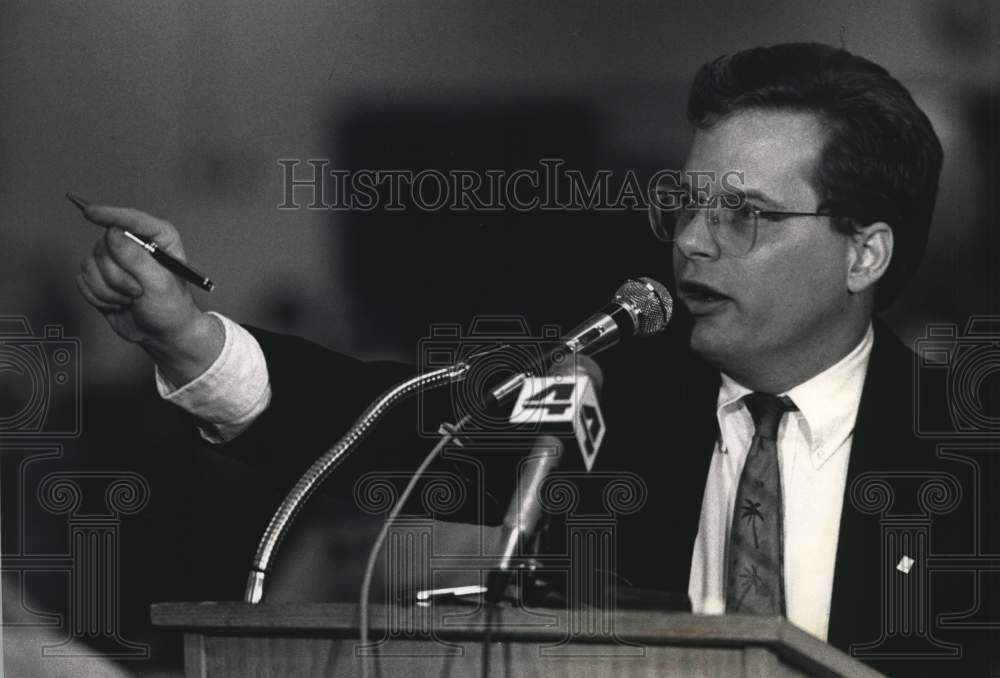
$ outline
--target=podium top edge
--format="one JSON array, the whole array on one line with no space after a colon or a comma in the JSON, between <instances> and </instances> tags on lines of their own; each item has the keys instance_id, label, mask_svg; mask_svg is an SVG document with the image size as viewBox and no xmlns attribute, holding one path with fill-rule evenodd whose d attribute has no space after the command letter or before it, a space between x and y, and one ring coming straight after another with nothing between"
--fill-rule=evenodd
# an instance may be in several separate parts
<instances>
[{"instance_id":1,"label":"podium top edge","mask_svg":"<svg viewBox=\"0 0 1000 678\"><path fill-rule=\"evenodd\" d=\"M615 639L629 643L699 647L766 647L800 665L804 662L819 671L814 675L872 677L882 675L793 625L784 618L747 615L697 615L686 613L623 609L611 610L524 609L502 608L492 619L492 639L498 641L523 642L557 642L566 640L569 627L580 628L580 618L586 618L586 627L599 630L589 636L573 636L583 642L607 642L609 628ZM266 603L257 605L241 602L167 602L151 605L151 619L154 626L175 628L186 633L221 636L256 635L351 638L359 635L357 605L352 603ZM376 604L370 609L370 626L372 634L381 635L388 627L401 625L418 629L433 629L433 637L444 640L464 640L480 638L485 628L485 611L472 606L401 607Z\"/></svg>"}]
</instances>

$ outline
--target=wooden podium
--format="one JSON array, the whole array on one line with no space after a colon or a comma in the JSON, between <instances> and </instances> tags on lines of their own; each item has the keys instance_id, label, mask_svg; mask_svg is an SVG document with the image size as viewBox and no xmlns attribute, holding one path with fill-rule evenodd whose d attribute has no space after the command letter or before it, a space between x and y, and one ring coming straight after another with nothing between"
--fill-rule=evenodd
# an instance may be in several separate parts
<instances>
[{"instance_id":1,"label":"wooden podium","mask_svg":"<svg viewBox=\"0 0 1000 678\"><path fill-rule=\"evenodd\" d=\"M361 676L367 662L369 677L482 676L487 623L485 610L474 606L409 607L372 605L368 649L359 647L357 607L351 604L267 604L207 603L164 603L152 605L152 621L157 626L174 628L184 634L186 675L190 678L231 678ZM883 675L779 618L741 616L710 616L631 610L561 610L504 608L490 617L489 675L581 678L585 676L705 676L773 678L779 676L870 677Z\"/></svg>"}]
</instances>

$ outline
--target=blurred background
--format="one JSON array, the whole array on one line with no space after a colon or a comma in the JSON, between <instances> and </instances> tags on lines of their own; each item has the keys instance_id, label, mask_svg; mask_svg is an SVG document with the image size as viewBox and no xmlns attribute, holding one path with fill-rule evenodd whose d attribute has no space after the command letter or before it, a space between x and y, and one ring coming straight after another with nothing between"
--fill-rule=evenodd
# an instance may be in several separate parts
<instances>
[{"instance_id":1,"label":"blurred background","mask_svg":"<svg viewBox=\"0 0 1000 678\"><path fill-rule=\"evenodd\" d=\"M231 460L196 454L182 443L186 422L156 403L149 360L136 348L122 343L76 293L72 277L99 234L62 195L69 190L95 202L133 206L172 221L181 230L191 261L218 282L215 293L198 293L204 306L244 322L301 335L359 357L418 360L418 343L434 323L467 323L475 314L519 314L534 331L543 324L570 325L604 302L627 274L669 279L669 252L650 237L643 212L335 211L309 208L309 191L295 193L301 209L277 209L286 197L281 159L328 159L330 169L540 169L539 159L557 157L589 178L601 169L647 176L656 169L680 166L691 136L682 112L694 69L720 54L779 41L819 41L842 46L889 68L928 113L945 147L945 163L928 253L915 281L884 317L907 342L923 335L928 322L965 323L970 316L1000 313L998 210L1000 23L995 4L977 0L613 2L398 2L300 0L278 3L220 2L6 2L0 10L0 314L17 320L4 330L17 346L34 346L50 368L55 335L44 338L46 324L79 341L65 395L52 384L46 413L35 425L10 428L39 385L15 366L0 364L0 421L8 423L2 466L5 607L34 610L25 623L65 635L65 622L38 614L67 614L66 574L22 567L28 556L68 551L67 523L39 504L36 489L52 471L135 472L148 482L149 502L120 521L120 638L147 648L121 666L137 675L173 675L180 668L180 639L149 628L147 608L155 600L239 599L254 543L282 490ZM286 599L316 600L350 596L371 528L333 500L313 510L313 525L292 537L279 590ZM26 591L33 604L20 604L9 592Z\"/></svg>"}]
</instances>

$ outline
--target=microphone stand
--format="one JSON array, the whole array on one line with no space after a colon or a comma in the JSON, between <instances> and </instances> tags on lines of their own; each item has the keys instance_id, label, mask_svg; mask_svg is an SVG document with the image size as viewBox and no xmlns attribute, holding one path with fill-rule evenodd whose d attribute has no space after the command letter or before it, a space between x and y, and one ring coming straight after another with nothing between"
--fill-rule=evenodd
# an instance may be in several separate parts
<instances>
[{"instance_id":1,"label":"microphone stand","mask_svg":"<svg viewBox=\"0 0 1000 678\"><path fill-rule=\"evenodd\" d=\"M277 550L289 527L301 508L322 482L359 444L392 407L401 401L418 393L462 380L466 377L470 367L468 360L415 377L390 388L378 397L360 416L346 433L303 474L273 515L259 543L249 575L244 597L245 602L256 604L262 601L266 577L273 563Z\"/></svg>"}]
</instances>

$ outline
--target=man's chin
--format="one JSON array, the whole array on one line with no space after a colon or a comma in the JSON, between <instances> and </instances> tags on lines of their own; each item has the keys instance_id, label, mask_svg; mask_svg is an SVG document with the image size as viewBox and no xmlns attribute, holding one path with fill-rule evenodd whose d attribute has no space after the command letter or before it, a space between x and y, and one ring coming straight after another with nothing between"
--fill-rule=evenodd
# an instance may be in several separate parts
<instances>
[{"instance_id":1,"label":"man's chin","mask_svg":"<svg viewBox=\"0 0 1000 678\"><path fill-rule=\"evenodd\" d=\"M736 360L745 352L740 350L735 330L715 317L710 316L694 317L690 338L690 346L693 351L709 364L721 369Z\"/></svg>"}]
</instances>

